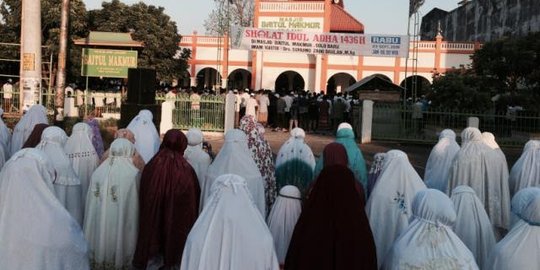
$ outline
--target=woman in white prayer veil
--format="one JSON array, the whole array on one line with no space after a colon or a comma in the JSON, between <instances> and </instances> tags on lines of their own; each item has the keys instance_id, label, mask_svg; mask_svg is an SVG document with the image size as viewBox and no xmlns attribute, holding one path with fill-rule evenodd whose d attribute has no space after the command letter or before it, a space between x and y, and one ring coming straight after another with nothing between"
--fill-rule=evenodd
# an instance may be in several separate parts
<instances>
[{"instance_id":1,"label":"woman in white prayer veil","mask_svg":"<svg viewBox=\"0 0 540 270\"><path fill-rule=\"evenodd\" d=\"M91 265L93 269L128 269L131 265L136 245L138 229L139 195L138 195L140 172L133 164L132 158L135 151L134 145L126 139L120 138L112 143L109 156L105 162L99 166L92 176L86 206L84 225L84 232L89 244Z\"/></svg>"},{"instance_id":2,"label":"woman in white prayer veil","mask_svg":"<svg viewBox=\"0 0 540 270\"><path fill-rule=\"evenodd\" d=\"M366 204L366 211L372 231L377 251L377 260L379 268L384 261L385 256L397 237L408 227L409 220L412 215L411 206L413 199L417 192L427 188L422 180L410 163L406 154L399 150L392 150L387 152L382 171Z\"/></svg>"},{"instance_id":3,"label":"woman in white prayer veil","mask_svg":"<svg viewBox=\"0 0 540 270\"><path fill-rule=\"evenodd\" d=\"M536 186L540 187L540 141L536 140L531 140L526 143L522 154L512 168L510 172L509 181L511 194L513 195L523 188Z\"/></svg>"},{"instance_id":4,"label":"woman in white prayer veil","mask_svg":"<svg viewBox=\"0 0 540 270\"><path fill-rule=\"evenodd\" d=\"M152 113L148 110L141 110L137 116L130 122L127 128L134 133L135 137L135 146L137 150L142 157L146 165L158 151L160 146L160 137L154 124L152 121L153 117Z\"/></svg>"},{"instance_id":5,"label":"woman in white prayer veil","mask_svg":"<svg viewBox=\"0 0 540 270\"><path fill-rule=\"evenodd\" d=\"M89 266L86 241L79 225L64 208L55 197L53 183L55 172L48 158L42 151L29 148L17 152L6 164L0 175L0 244L0 269L29 269L52 270L64 269L77 270L88 270Z\"/></svg>"},{"instance_id":6,"label":"woman in white prayer veil","mask_svg":"<svg viewBox=\"0 0 540 270\"><path fill-rule=\"evenodd\" d=\"M187 148L184 153L184 157L193 168L194 169L198 179L200 187L204 187L204 183L208 168L212 162L211 158L208 153L204 151L202 147L203 141L203 133L199 129L195 128L190 128L187 133L186 136L188 140L188 144ZM202 195L201 197L201 202L199 205L199 212L202 211L203 206L202 201Z\"/></svg>"},{"instance_id":7,"label":"woman in white prayer veil","mask_svg":"<svg viewBox=\"0 0 540 270\"><path fill-rule=\"evenodd\" d=\"M454 232L456 233L473 254L477 263L481 269L486 269L487 260L489 255L496 243L494 232L488 216L481 202L476 195L473 189L467 186L457 186L452 192L452 200L456 211L457 217L453 227Z\"/></svg>"},{"instance_id":8,"label":"woman in white prayer veil","mask_svg":"<svg viewBox=\"0 0 540 270\"><path fill-rule=\"evenodd\" d=\"M296 186L287 185L280 189L277 198L268 217L268 226L273 237L278 261L280 265L284 265L290 241L297 222L302 210L301 197L301 192Z\"/></svg>"},{"instance_id":9,"label":"woman in white prayer veil","mask_svg":"<svg viewBox=\"0 0 540 270\"><path fill-rule=\"evenodd\" d=\"M451 192L454 188L460 185L466 185L474 189L478 197L483 204L493 226L497 239L500 239L505 230L509 229L510 223L510 195L508 185L508 170L505 160L501 159L500 155L484 143L480 131L476 128L469 127L462 131L462 146L455 158L450 169L448 188L447 193Z\"/></svg>"},{"instance_id":10,"label":"woman in white prayer veil","mask_svg":"<svg viewBox=\"0 0 540 270\"><path fill-rule=\"evenodd\" d=\"M89 125L81 122L74 125L72 130L72 134L68 139L65 146L65 151L71 161L73 168L81 183L81 197L82 205L86 205L86 200L87 192L90 180L94 171L99 166L99 158L95 149L92 143L93 131Z\"/></svg>"},{"instance_id":11,"label":"woman in white prayer veil","mask_svg":"<svg viewBox=\"0 0 540 270\"><path fill-rule=\"evenodd\" d=\"M433 148L429 156L425 169L424 180L428 188L434 188L446 193L448 177L450 167L455 156L460 148L456 141L456 135L452 129L445 129L440 134L438 143Z\"/></svg>"},{"instance_id":12,"label":"woman in white prayer veil","mask_svg":"<svg viewBox=\"0 0 540 270\"><path fill-rule=\"evenodd\" d=\"M490 257L487 269L494 270L512 270L539 269L540 265L540 258L539 254L540 246L540 195L537 195L526 204L520 216L522 222L511 230L495 247Z\"/></svg>"},{"instance_id":13,"label":"woman in white prayer veil","mask_svg":"<svg viewBox=\"0 0 540 270\"><path fill-rule=\"evenodd\" d=\"M10 143L11 137L11 133L9 129L4 122L2 118L2 116L4 112L1 108L0 111L0 144L2 144L4 153L5 153L6 157L8 156L8 147Z\"/></svg>"},{"instance_id":14,"label":"woman in white prayer veil","mask_svg":"<svg viewBox=\"0 0 540 270\"><path fill-rule=\"evenodd\" d=\"M522 219L520 218L521 214L528 203L532 199L537 196L540 196L540 188L536 187L528 187L530 188L525 188L517 192L513 197L511 202L512 222L512 229L516 227L521 223L523 223Z\"/></svg>"},{"instance_id":15,"label":"woman in white prayer veil","mask_svg":"<svg viewBox=\"0 0 540 270\"><path fill-rule=\"evenodd\" d=\"M432 189L429 189L418 192L414 199L412 206L413 216L410 224L406 230L396 241L387 256L382 269L387 270L405 270L422 269L455 270L459 269L466 270L479 269L472 254L465 245L453 231L451 227L456 219L456 213L453 208L452 201L443 193L438 190Z\"/></svg>"},{"instance_id":16,"label":"woman in white prayer veil","mask_svg":"<svg viewBox=\"0 0 540 270\"><path fill-rule=\"evenodd\" d=\"M82 225L84 206L81 199L82 195L82 190L80 181L73 169L71 162L64 150L64 146L67 140L67 136L63 130L56 126L52 126L47 128L43 131L40 143L35 148L41 150L50 158L56 172L56 178L54 181L54 187L57 198L78 223Z\"/></svg>"},{"instance_id":17,"label":"woman in white prayer veil","mask_svg":"<svg viewBox=\"0 0 540 270\"><path fill-rule=\"evenodd\" d=\"M28 138L32 132L35 125L41 123L48 124L47 113L46 108L41 105L33 105L22 117L14 128L13 133L9 147L9 155L12 155L22 148L23 144Z\"/></svg>"},{"instance_id":18,"label":"woman in white prayer veil","mask_svg":"<svg viewBox=\"0 0 540 270\"><path fill-rule=\"evenodd\" d=\"M293 185L299 188L302 194L306 194L309 184L313 178L313 173L316 163L315 158L311 149L305 141L305 133L303 129L299 128L294 128L290 133L290 137L281 147L276 158L276 180L278 188L279 188L289 185Z\"/></svg>"},{"instance_id":19,"label":"woman in white prayer veil","mask_svg":"<svg viewBox=\"0 0 540 270\"><path fill-rule=\"evenodd\" d=\"M211 196L212 185L220 175L227 174L235 174L244 178L251 193L254 203L260 211L262 217L266 217L265 194L262 176L252 156L247 144L247 136L242 130L236 129L228 131L225 135L224 144L212 163L209 167L204 183L201 187L201 205L205 208Z\"/></svg>"},{"instance_id":20,"label":"woman in white prayer veil","mask_svg":"<svg viewBox=\"0 0 540 270\"><path fill-rule=\"evenodd\" d=\"M183 251L181 267L182 270L200 270L219 269L280 270L273 244L272 236L265 222L253 200L248 185L244 179L238 175L226 174L217 178L212 187L212 195L190 232Z\"/></svg>"}]
</instances>

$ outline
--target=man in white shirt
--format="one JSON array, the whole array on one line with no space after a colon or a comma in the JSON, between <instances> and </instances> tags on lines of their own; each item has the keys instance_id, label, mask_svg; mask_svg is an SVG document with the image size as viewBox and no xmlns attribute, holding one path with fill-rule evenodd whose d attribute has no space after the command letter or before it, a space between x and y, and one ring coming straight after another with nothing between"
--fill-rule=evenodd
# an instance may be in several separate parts
<instances>
[{"instance_id":1,"label":"man in white shirt","mask_svg":"<svg viewBox=\"0 0 540 270\"><path fill-rule=\"evenodd\" d=\"M290 93L286 95L282 98L285 102L286 103L285 112L285 126L287 122L288 124L291 117L290 111L293 101L292 92L290 92Z\"/></svg>"},{"instance_id":2,"label":"man in white shirt","mask_svg":"<svg viewBox=\"0 0 540 270\"><path fill-rule=\"evenodd\" d=\"M256 99L255 98L255 94L252 93L246 103L246 115L252 115L257 122L257 113L258 103Z\"/></svg>"},{"instance_id":3,"label":"man in white shirt","mask_svg":"<svg viewBox=\"0 0 540 270\"><path fill-rule=\"evenodd\" d=\"M268 106L270 105L270 101L268 95L262 90L261 89L261 94L259 99L259 103L258 122L260 123L264 126L266 127L268 120Z\"/></svg>"},{"instance_id":4,"label":"man in white shirt","mask_svg":"<svg viewBox=\"0 0 540 270\"><path fill-rule=\"evenodd\" d=\"M4 111L9 112L11 112L12 100L13 87L12 83L12 79L8 79L8 81L3 85L4 107Z\"/></svg>"}]
</instances>

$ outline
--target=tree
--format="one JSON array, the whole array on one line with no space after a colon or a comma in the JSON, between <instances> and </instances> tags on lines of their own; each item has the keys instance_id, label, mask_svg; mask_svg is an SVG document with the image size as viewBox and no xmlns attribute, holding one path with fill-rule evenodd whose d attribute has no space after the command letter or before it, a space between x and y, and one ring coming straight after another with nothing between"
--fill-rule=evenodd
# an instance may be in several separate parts
<instances>
[{"instance_id":1,"label":"tree","mask_svg":"<svg viewBox=\"0 0 540 270\"><path fill-rule=\"evenodd\" d=\"M190 56L190 50L186 49L179 51L178 45L182 37L178 33L176 23L170 19L170 17L164 13L164 8L151 5L147 5L141 2L129 6L117 0L110 2L102 2L102 9L89 11L89 28L94 31L131 32L133 39L144 42L144 47L139 55L138 67L156 68L158 79L164 81L171 81L177 78L187 70L187 61Z\"/></svg>"},{"instance_id":2,"label":"tree","mask_svg":"<svg viewBox=\"0 0 540 270\"><path fill-rule=\"evenodd\" d=\"M80 49L72 45L72 40L77 38L86 37L88 33L87 26L87 14L85 5L82 0L71 0L70 9L70 17L69 38L70 36L69 52L67 69L68 80L73 80L80 76L80 58L81 53ZM44 51L44 57L52 55L55 64L58 51L61 13L61 0L41 0L42 9L41 13L42 19L42 36L43 44L49 48ZM0 25L0 41L8 43L20 43L21 15L21 0L4 0L0 5L0 14L2 18ZM19 59L19 47L10 47L2 50L2 54L3 58ZM0 68L6 68L11 71L15 68L4 66ZM49 57L45 61L49 62ZM14 69L18 71L18 66Z\"/></svg>"},{"instance_id":3,"label":"tree","mask_svg":"<svg viewBox=\"0 0 540 270\"><path fill-rule=\"evenodd\" d=\"M471 69L462 68L446 72L444 76L434 79L432 87L432 92L428 94L428 98L432 101L432 106L441 109L452 109L462 111L471 111L484 112L492 108L492 104L490 99L496 86L496 81L492 80L487 80L474 74Z\"/></svg>"},{"instance_id":4,"label":"tree","mask_svg":"<svg viewBox=\"0 0 540 270\"><path fill-rule=\"evenodd\" d=\"M209 15L204 24L208 35L216 35L221 36L228 32L229 32L229 27L249 27L253 25L254 11L254 0L214 0L215 7Z\"/></svg>"},{"instance_id":5,"label":"tree","mask_svg":"<svg viewBox=\"0 0 540 270\"><path fill-rule=\"evenodd\" d=\"M506 111L508 106L520 106L529 111L540 111L540 61L540 33L535 33L519 38L508 38L486 43L472 57L472 68L464 68L448 72L434 81L433 90L430 97L435 105L447 108L457 108L463 110L485 110L491 107L502 113Z\"/></svg>"}]
</instances>

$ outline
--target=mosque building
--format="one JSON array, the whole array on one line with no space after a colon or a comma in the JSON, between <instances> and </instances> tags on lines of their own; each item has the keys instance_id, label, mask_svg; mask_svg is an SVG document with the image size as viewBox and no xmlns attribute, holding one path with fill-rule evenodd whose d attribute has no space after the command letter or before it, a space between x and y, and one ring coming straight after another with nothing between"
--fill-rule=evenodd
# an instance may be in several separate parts
<instances>
[{"instance_id":1,"label":"mosque building","mask_svg":"<svg viewBox=\"0 0 540 270\"><path fill-rule=\"evenodd\" d=\"M470 56L481 46L477 42L445 42L441 34L437 35L434 40L410 42L409 51L415 51L414 64L404 56L390 57L386 56L362 55L311 54L298 52L283 52L237 49L232 47L228 37L204 36L195 32L191 35L183 35L179 47L191 49L192 53L188 70L190 79L180 83L185 87L242 89L240 88L282 90L309 90L317 92L344 91L347 87L364 78L375 75L402 86L414 77L422 84L430 84L434 77L450 69L469 65L471 61ZM306 32L363 34L366 28L359 20L347 12L343 0L280 0L255 0L254 21L253 28Z\"/></svg>"}]
</instances>

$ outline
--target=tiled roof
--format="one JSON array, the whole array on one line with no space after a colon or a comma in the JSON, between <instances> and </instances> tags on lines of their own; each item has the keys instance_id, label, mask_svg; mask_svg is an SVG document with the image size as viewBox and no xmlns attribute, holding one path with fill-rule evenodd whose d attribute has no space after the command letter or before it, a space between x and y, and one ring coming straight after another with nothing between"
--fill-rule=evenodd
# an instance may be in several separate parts
<instances>
[{"instance_id":1,"label":"tiled roof","mask_svg":"<svg viewBox=\"0 0 540 270\"><path fill-rule=\"evenodd\" d=\"M331 19L330 32L339 32L360 33L364 33L364 25L357 20L340 6L338 5L332 5L331 15Z\"/></svg>"}]
</instances>

